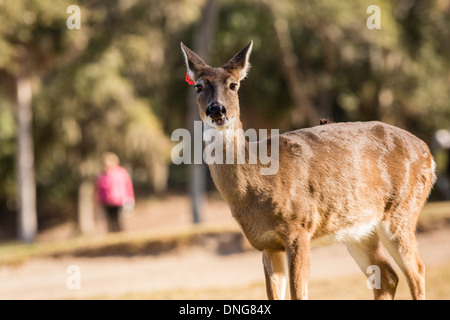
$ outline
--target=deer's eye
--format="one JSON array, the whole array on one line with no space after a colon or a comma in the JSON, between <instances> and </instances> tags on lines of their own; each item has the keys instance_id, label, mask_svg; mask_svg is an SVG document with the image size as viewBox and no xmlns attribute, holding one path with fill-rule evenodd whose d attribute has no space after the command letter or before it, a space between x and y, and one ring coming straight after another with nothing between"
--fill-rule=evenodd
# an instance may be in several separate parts
<instances>
[{"instance_id":1,"label":"deer's eye","mask_svg":"<svg viewBox=\"0 0 450 320\"><path fill-rule=\"evenodd\" d=\"M231 83L229 86L230 89L234 91L237 89L238 85L237 83Z\"/></svg>"},{"instance_id":2,"label":"deer's eye","mask_svg":"<svg viewBox=\"0 0 450 320\"><path fill-rule=\"evenodd\" d=\"M197 93L198 93L202 92L203 88L203 86L199 85L195 85L194 87Z\"/></svg>"}]
</instances>

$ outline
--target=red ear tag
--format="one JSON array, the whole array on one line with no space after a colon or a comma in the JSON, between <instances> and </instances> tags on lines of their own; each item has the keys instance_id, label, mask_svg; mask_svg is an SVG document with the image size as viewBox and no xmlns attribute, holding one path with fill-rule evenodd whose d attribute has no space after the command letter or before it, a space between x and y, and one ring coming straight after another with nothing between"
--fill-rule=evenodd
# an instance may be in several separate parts
<instances>
[{"instance_id":1,"label":"red ear tag","mask_svg":"<svg viewBox=\"0 0 450 320\"><path fill-rule=\"evenodd\" d=\"M186 75L185 81L190 85L196 84L195 83L189 76L188 72L187 70Z\"/></svg>"}]
</instances>

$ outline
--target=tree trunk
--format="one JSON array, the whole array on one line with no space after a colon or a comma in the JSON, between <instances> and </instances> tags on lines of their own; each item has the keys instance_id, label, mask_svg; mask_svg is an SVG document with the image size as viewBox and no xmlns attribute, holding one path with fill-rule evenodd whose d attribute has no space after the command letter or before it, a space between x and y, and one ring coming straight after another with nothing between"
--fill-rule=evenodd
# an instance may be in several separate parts
<instances>
[{"instance_id":1,"label":"tree trunk","mask_svg":"<svg viewBox=\"0 0 450 320\"><path fill-rule=\"evenodd\" d=\"M296 108L292 115L292 124L296 126L314 126L319 124L319 116L308 96L308 94L305 88L306 81L304 81L302 73L298 65L298 59L294 51L292 39L287 21L281 17L281 15L276 12L276 7L275 2L266 1L266 4L270 10L272 17L273 25L278 45L282 72L286 81L288 89L295 104Z\"/></svg>"},{"instance_id":2,"label":"tree trunk","mask_svg":"<svg viewBox=\"0 0 450 320\"><path fill-rule=\"evenodd\" d=\"M27 242L33 242L37 233L36 191L35 179L34 172L34 152L32 128L32 110L31 106L32 92L31 81L29 75L21 75L16 78L17 128L16 173L18 192L18 235L20 240Z\"/></svg>"},{"instance_id":3,"label":"tree trunk","mask_svg":"<svg viewBox=\"0 0 450 320\"><path fill-rule=\"evenodd\" d=\"M193 47L192 49L206 61L208 61L210 57L210 53L208 49L208 45L214 36L219 10L219 4L217 0L208 0L205 5L202 11L202 16L194 32ZM193 163L189 167L189 179L188 190L191 198L193 221L195 223L200 223L202 215L202 206L205 197L206 181L206 165ZM191 137L194 137L194 121L200 121L198 108L193 90L190 90L187 99L188 108L187 127L191 134Z\"/></svg>"},{"instance_id":4,"label":"tree trunk","mask_svg":"<svg viewBox=\"0 0 450 320\"><path fill-rule=\"evenodd\" d=\"M95 223L94 200L94 184L91 180L87 179L83 179L80 184L78 188L78 213L77 215L79 232L84 235L92 234L95 229Z\"/></svg>"}]
</instances>

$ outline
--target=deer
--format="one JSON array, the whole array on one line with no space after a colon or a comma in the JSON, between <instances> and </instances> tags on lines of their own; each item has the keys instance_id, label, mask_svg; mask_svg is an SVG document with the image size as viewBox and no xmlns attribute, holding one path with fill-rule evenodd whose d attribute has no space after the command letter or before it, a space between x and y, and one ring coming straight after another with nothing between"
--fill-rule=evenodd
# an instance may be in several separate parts
<instances>
[{"instance_id":1,"label":"deer","mask_svg":"<svg viewBox=\"0 0 450 320\"><path fill-rule=\"evenodd\" d=\"M426 143L406 130L378 121L363 122L352 122L330 123L283 133L278 136L278 171L271 175L261 175L260 170L264 163L216 163L208 164L212 178L219 192L229 206L232 214L251 245L261 252L268 299L285 299L288 283L291 299L308 299L308 284L310 269L310 252L313 247L343 242L361 270L365 273L369 266L379 267L380 285L373 288L374 299L393 299L400 280L386 254L386 249L405 276L413 299L425 299L425 267L417 249L416 230L418 216L430 193L436 178L434 160ZM194 52L181 42L181 48L187 69L187 77L193 82L200 117L206 130L216 129L225 137L221 140L225 148L236 148L240 145L247 151L250 143L265 143L270 145L274 137L268 137L264 141L250 142L239 137L242 131L238 93L241 82L247 75L250 67L249 59L253 46L252 40L247 46L237 53L226 63L220 67L210 67ZM234 145L224 142L234 138Z\"/></svg>"}]
</instances>

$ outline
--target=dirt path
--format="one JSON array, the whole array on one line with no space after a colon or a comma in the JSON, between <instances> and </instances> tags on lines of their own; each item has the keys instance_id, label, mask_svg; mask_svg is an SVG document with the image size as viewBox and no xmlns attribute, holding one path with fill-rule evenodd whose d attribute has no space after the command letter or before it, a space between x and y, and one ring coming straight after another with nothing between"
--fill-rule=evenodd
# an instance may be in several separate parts
<instances>
[{"instance_id":1,"label":"dirt path","mask_svg":"<svg viewBox=\"0 0 450 320\"><path fill-rule=\"evenodd\" d=\"M226 255L220 255L198 248L192 248L175 253L153 256L83 258L64 257L33 260L18 267L0 267L0 299L44 299L89 298L89 297L126 294L132 292L151 292L179 288L200 288L237 286L263 281L263 274L260 253L255 251ZM311 253L311 278L320 279L360 273L356 265L347 252L344 246L338 246L315 248ZM419 247L424 262L428 265L436 265L450 262L450 229L444 229L419 235ZM81 289L68 289L66 283L71 274L66 273L70 265L79 266Z\"/></svg>"}]
</instances>

